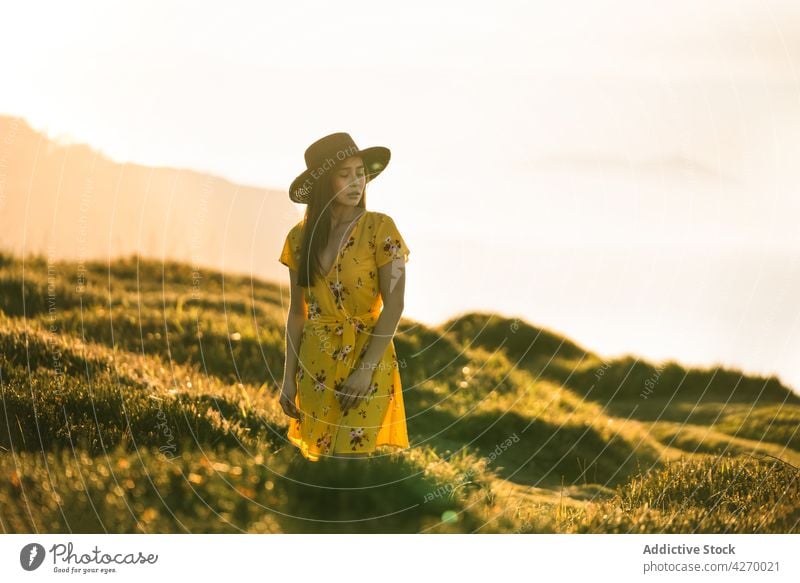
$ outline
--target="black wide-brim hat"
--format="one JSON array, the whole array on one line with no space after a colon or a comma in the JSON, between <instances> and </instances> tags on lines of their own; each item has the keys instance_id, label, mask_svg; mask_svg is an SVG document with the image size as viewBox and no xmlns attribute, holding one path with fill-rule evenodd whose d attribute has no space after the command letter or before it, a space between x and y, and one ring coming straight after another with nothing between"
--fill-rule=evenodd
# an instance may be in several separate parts
<instances>
[{"instance_id":1,"label":"black wide-brim hat","mask_svg":"<svg viewBox=\"0 0 800 583\"><path fill-rule=\"evenodd\" d=\"M365 168L366 182L370 181L379 175L388 165L391 155L390 150L382 146L374 146L363 149L359 149L349 134L342 132L338 132L326 136L311 144L305 151L306 169L292 183L289 190L289 197L294 202L308 204L314 182L347 158L354 156L358 156L362 158Z\"/></svg>"}]
</instances>

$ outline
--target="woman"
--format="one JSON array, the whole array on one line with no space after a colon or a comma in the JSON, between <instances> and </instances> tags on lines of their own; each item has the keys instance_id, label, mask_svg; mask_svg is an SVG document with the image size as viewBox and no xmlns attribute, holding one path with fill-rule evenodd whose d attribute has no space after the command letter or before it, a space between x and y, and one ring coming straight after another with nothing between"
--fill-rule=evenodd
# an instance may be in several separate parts
<instances>
[{"instance_id":1,"label":"woman","mask_svg":"<svg viewBox=\"0 0 800 583\"><path fill-rule=\"evenodd\" d=\"M390 160L390 150L379 146L359 150L348 133L334 133L315 142L305 151L306 170L293 181L289 193L291 201L308 204L304 218L289 231L279 260L290 269L290 304L286 333L286 360L280 404L290 418L288 438L308 460L317 461L323 456L367 456L379 445L409 447L400 375L393 339L403 309L406 261L409 251L392 218L382 213L365 210L365 185L381 173Z\"/></svg>"}]
</instances>

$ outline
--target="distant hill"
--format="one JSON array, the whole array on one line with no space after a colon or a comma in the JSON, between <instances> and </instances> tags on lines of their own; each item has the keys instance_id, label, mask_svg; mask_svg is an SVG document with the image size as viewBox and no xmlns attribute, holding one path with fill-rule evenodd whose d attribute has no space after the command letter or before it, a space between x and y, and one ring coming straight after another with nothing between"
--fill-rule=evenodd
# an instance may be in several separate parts
<instances>
[{"instance_id":1,"label":"distant hill","mask_svg":"<svg viewBox=\"0 0 800 583\"><path fill-rule=\"evenodd\" d=\"M223 178L181 168L155 167L114 161L99 151L83 144L62 144L31 128L24 119L0 115L0 248L13 254L38 253L57 259L103 259L139 253L147 256L181 261L203 267L224 265L227 272L253 273L260 277L278 279L285 269L276 261L285 235L299 218L298 211L289 200L285 190L270 190L237 184ZM265 261L265 250L276 250L274 259Z\"/></svg>"},{"instance_id":2,"label":"distant hill","mask_svg":"<svg viewBox=\"0 0 800 583\"><path fill-rule=\"evenodd\" d=\"M113 262L51 262L42 256L20 257L0 253L0 384L3 390L0 429L0 507L6 532L447 532L797 532L800 519L800 398L775 378L751 377L729 369L689 369L675 362L649 363L631 356L606 362L569 339L527 323L486 313L468 313L437 326L402 319L396 340L412 446L405 452L385 451L375 459L342 464L305 462L285 439L286 420L276 402L282 370L287 290L270 281L210 271L198 283L189 264L130 256Z\"/></svg>"}]
</instances>

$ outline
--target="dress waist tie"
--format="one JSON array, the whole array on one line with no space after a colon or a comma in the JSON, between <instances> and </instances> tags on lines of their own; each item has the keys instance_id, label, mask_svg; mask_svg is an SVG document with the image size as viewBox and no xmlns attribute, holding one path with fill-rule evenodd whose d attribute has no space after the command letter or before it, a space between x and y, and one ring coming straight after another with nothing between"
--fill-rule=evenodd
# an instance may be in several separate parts
<instances>
[{"instance_id":1,"label":"dress waist tie","mask_svg":"<svg viewBox=\"0 0 800 583\"><path fill-rule=\"evenodd\" d=\"M320 315L307 321L314 326L322 326L329 325L334 327L332 338L321 338L325 351L329 348L333 351L330 354L336 362L336 379L345 379L350 370L354 367L356 357L355 352L355 340L357 332L373 328L381 313L373 311L355 315L347 314L338 314ZM341 333L338 333L338 327L341 327ZM326 345L327 340L330 344Z\"/></svg>"}]
</instances>

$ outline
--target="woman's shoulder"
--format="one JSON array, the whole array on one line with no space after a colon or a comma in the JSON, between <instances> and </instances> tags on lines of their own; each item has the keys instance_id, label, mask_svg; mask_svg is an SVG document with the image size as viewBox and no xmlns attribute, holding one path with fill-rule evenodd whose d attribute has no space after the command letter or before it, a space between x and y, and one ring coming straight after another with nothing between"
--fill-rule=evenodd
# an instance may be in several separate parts
<instances>
[{"instance_id":1,"label":"woman's shoulder","mask_svg":"<svg viewBox=\"0 0 800 583\"><path fill-rule=\"evenodd\" d=\"M304 226L305 220L304 218L299 220L296 224L291 227L287 235L287 237L291 238L295 238L302 234L302 230Z\"/></svg>"},{"instance_id":2,"label":"woman's shoulder","mask_svg":"<svg viewBox=\"0 0 800 583\"><path fill-rule=\"evenodd\" d=\"M378 211L366 211L369 216L367 218L371 220L371 223L377 225L389 222L393 222L392 218L388 214Z\"/></svg>"},{"instance_id":3,"label":"woman's shoulder","mask_svg":"<svg viewBox=\"0 0 800 583\"><path fill-rule=\"evenodd\" d=\"M390 222L391 218L386 214L379 211L365 210L364 215L365 213L364 223L366 230L374 236L374 235L382 230L382 226L386 223L387 218Z\"/></svg>"},{"instance_id":4,"label":"woman's shoulder","mask_svg":"<svg viewBox=\"0 0 800 583\"><path fill-rule=\"evenodd\" d=\"M393 234L398 228L393 218L388 214L376 211L372 213L373 215L372 226L378 233L387 234L385 233Z\"/></svg>"}]
</instances>

